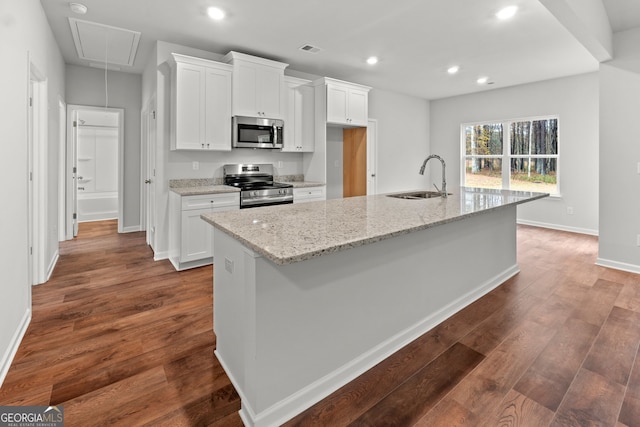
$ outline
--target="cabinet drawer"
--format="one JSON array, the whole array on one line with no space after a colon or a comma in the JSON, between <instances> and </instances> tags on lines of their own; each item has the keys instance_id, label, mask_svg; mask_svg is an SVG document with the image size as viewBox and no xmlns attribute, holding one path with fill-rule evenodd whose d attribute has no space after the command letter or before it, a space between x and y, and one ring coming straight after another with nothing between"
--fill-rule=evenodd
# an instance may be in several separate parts
<instances>
[{"instance_id":1,"label":"cabinet drawer","mask_svg":"<svg viewBox=\"0 0 640 427\"><path fill-rule=\"evenodd\" d=\"M293 193L294 197L294 203L297 203L309 201L325 200L325 187L310 187L306 188L300 188L294 189Z\"/></svg>"},{"instance_id":2,"label":"cabinet drawer","mask_svg":"<svg viewBox=\"0 0 640 427\"><path fill-rule=\"evenodd\" d=\"M188 210L208 208L237 207L239 208L239 193L226 193L222 194L216 194L192 196L182 196L182 210Z\"/></svg>"}]
</instances>

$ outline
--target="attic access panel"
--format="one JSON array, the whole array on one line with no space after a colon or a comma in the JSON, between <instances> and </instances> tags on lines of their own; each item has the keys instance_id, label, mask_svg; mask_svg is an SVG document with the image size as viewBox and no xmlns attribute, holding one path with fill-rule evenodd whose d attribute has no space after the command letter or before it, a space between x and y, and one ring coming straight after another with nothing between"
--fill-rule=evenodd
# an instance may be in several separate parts
<instances>
[{"instance_id":1,"label":"attic access panel","mask_svg":"<svg viewBox=\"0 0 640 427\"><path fill-rule=\"evenodd\" d=\"M133 31L125 29L71 18L69 20L75 46L79 57L89 61L98 61L104 63L106 58L106 63L116 65L133 66L141 34L140 32Z\"/></svg>"}]
</instances>

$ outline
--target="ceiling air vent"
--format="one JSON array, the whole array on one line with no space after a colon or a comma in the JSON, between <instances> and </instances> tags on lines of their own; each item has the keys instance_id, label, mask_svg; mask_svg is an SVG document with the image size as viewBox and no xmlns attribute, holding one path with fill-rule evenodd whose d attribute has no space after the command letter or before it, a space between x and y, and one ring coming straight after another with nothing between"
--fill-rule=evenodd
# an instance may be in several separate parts
<instances>
[{"instance_id":1,"label":"ceiling air vent","mask_svg":"<svg viewBox=\"0 0 640 427\"><path fill-rule=\"evenodd\" d=\"M322 49L319 48L309 44L305 44L299 48L300 50L311 53L315 53L313 54L320 52Z\"/></svg>"}]
</instances>

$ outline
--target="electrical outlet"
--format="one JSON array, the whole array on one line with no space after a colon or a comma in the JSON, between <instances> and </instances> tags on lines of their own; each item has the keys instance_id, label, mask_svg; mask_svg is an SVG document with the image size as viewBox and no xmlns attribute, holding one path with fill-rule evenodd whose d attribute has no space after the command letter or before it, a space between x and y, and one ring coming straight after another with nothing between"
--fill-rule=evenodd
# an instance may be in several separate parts
<instances>
[{"instance_id":1,"label":"electrical outlet","mask_svg":"<svg viewBox=\"0 0 640 427\"><path fill-rule=\"evenodd\" d=\"M199 170L199 163L198 161L194 161L193 160L192 165L193 170Z\"/></svg>"},{"instance_id":2,"label":"electrical outlet","mask_svg":"<svg viewBox=\"0 0 640 427\"><path fill-rule=\"evenodd\" d=\"M574 210L573 207L567 207L567 213L568 215L572 215L574 214Z\"/></svg>"},{"instance_id":3,"label":"electrical outlet","mask_svg":"<svg viewBox=\"0 0 640 427\"><path fill-rule=\"evenodd\" d=\"M229 272L229 273L233 273L234 269L234 262L231 260L225 257L225 270Z\"/></svg>"}]
</instances>

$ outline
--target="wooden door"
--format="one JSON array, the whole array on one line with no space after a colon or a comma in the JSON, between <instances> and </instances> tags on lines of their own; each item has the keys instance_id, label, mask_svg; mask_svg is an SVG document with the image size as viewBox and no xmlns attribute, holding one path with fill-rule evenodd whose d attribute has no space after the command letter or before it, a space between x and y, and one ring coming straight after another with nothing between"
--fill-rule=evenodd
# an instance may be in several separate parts
<instances>
[{"instance_id":1,"label":"wooden door","mask_svg":"<svg viewBox=\"0 0 640 427\"><path fill-rule=\"evenodd\" d=\"M343 197L350 197L367 195L367 127L358 128L344 129L343 134Z\"/></svg>"}]
</instances>

